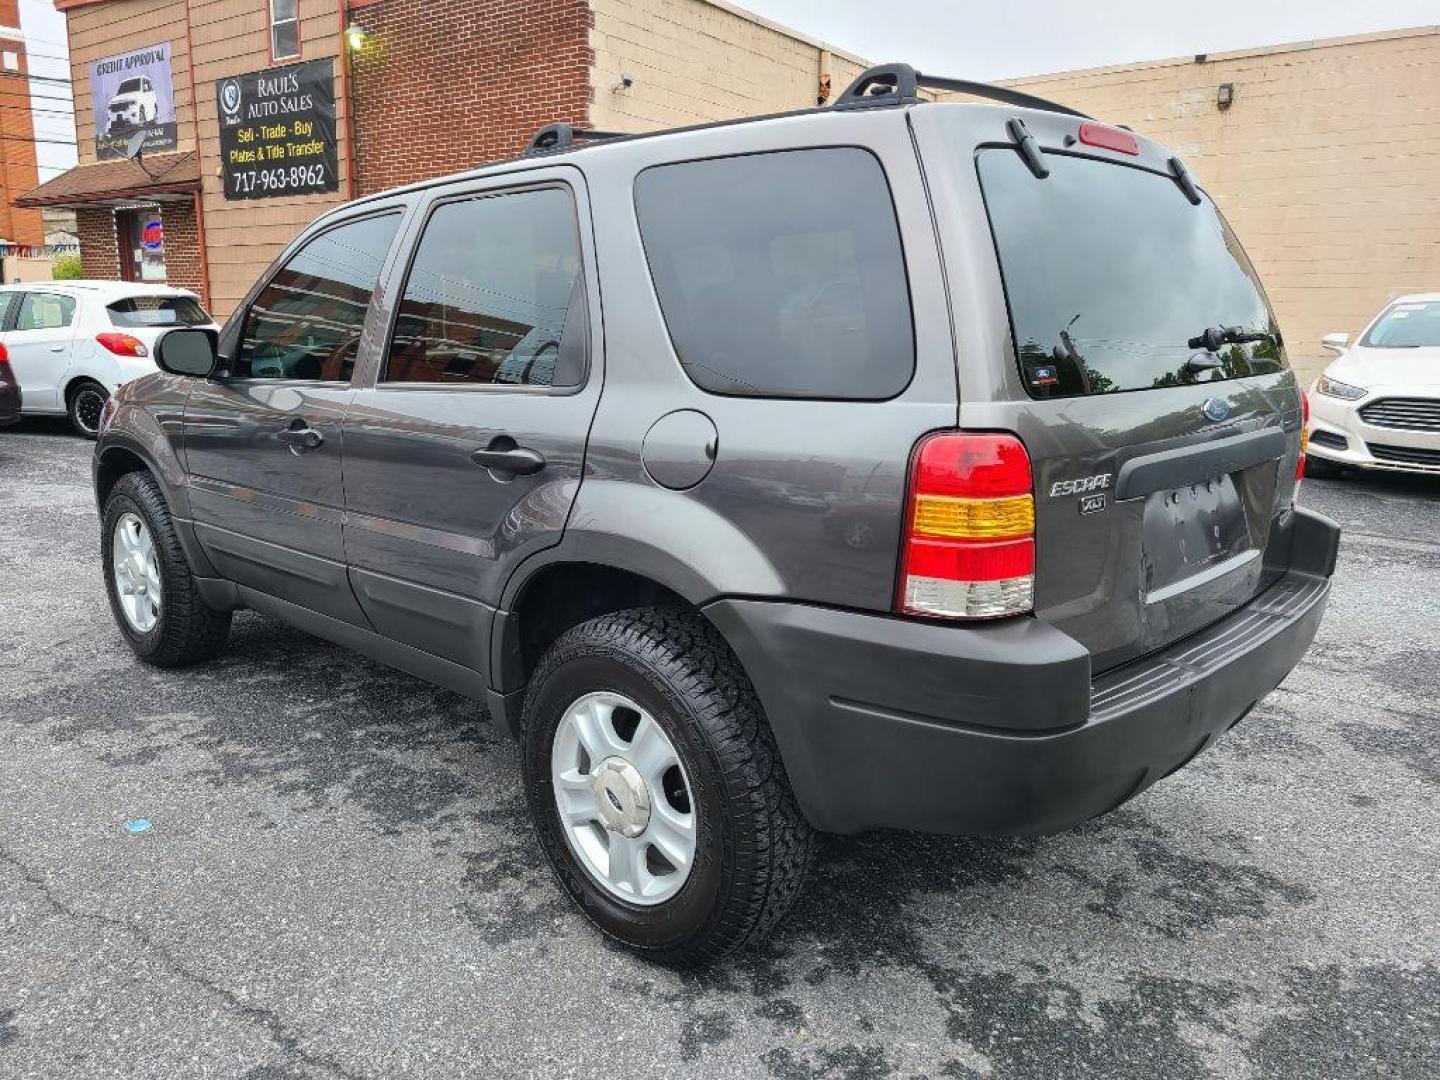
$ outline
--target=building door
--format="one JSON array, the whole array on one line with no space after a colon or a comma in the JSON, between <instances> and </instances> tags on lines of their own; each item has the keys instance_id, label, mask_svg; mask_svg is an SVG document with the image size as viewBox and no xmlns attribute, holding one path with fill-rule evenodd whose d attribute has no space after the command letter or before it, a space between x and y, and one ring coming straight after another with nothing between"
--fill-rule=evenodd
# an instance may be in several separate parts
<instances>
[{"instance_id":1,"label":"building door","mask_svg":"<svg viewBox=\"0 0 1440 1080\"><path fill-rule=\"evenodd\" d=\"M372 297L403 215L396 209L350 219L315 235L290 255L248 304L235 313L221 338L221 367L214 378L197 381L187 402L184 425L190 483L189 494L197 535L219 570L232 581L339 620L365 624L347 580L341 530L343 512L341 419L352 396L351 374Z\"/></svg>"},{"instance_id":2,"label":"building door","mask_svg":"<svg viewBox=\"0 0 1440 1080\"><path fill-rule=\"evenodd\" d=\"M550 174L574 180L516 189L482 188L436 200L427 218L395 306L391 335L373 387L359 387L344 422L346 489L345 545L355 592L376 630L448 660L485 672L492 615L510 573L526 556L558 542L581 480L586 440L602 382L590 355L593 272L577 216L580 174L566 168Z\"/></svg>"},{"instance_id":3,"label":"building door","mask_svg":"<svg viewBox=\"0 0 1440 1080\"><path fill-rule=\"evenodd\" d=\"M163 222L158 208L119 211L116 219L122 277L127 281L146 282L164 282L166 278Z\"/></svg>"}]
</instances>

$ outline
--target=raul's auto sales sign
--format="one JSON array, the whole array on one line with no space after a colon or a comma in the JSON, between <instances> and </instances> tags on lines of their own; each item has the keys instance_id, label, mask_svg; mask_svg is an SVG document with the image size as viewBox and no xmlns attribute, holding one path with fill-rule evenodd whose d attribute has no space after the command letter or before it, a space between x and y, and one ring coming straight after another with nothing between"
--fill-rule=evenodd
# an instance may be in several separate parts
<instances>
[{"instance_id":1,"label":"raul's auto sales sign","mask_svg":"<svg viewBox=\"0 0 1440 1080\"><path fill-rule=\"evenodd\" d=\"M216 86L224 194L229 201L337 191L339 186L332 62L329 58L260 71L218 81Z\"/></svg>"}]
</instances>

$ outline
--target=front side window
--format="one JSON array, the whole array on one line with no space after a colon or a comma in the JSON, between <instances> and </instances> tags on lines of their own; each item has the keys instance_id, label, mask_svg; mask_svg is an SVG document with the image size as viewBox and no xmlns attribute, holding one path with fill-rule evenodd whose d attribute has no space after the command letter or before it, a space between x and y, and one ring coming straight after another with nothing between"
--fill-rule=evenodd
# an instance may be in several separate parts
<instances>
[{"instance_id":1,"label":"front side window","mask_svg":"<svg viewBox=\"0 0 1440 1080\"><path fill-rule=\"evenodd\" d=\"M557 187L443 203L430 217L415 254L396 319L384 382L574 386L583 379L585 306L582 297L581 263L574 203L569 193Z\"/></svg>"},{"instance_id":2,"label":"front side window","mask_svg":"<svg viewBox=\"0 0 1440 1080\"><path fill-rule=\"evenodd\" d=\"M1385 312L1369 330L1359 344L1364 347L1379 348L1415 348L1440 346L1440 300L1398 302Z\"/></svg>"},{"instance_id":3,"label":"front side window","mask_svg":"<svg viewBox=\"0 0 1440 1080\"><path fill-rule=\"evenodd\" d=\"M297 9L298 0L270 0L271 28L271 52L274 59L286 59L300 56Z\"/></svg>"},{"instance_id":4,"label":"front side window","mask_svg":"<svg viewBox=\"0 0 1440 1080\"><path fill-rule=\"evenodd\" d=\"M390 213L347 223L320 234L295 253L270 280L245 314L239 346L229 368L231 377L345 381L349 380L370 300L400 221L400 213Z\"/></svg>"},{"instance_id":5,"label":"front side window","mask_svg":"<svg viewBox=\"0 0 1440 1080\"><path fill-rule=\"evenodd\" d=\"M23 298L16 322L15 330L41 330L62 328L70 325L74 317L75 301L72 297L45 293L26 293Z\"/></svg>"},{"instance_id":6,"label":"front side window","mask_svg":"<svg viewBox=\"0 0 1440 1080\"><path fill-rule=\"evenodd\" d=\"M894 396L908 384L915 366L915 346L906 272L894 205L883 170L874 155L855 147L751 155L652 167L637 177L635 197L643 241L659 302L680 363L691 379L705 390L730 395L877 400Z\"/></svg>"}]
</instances>

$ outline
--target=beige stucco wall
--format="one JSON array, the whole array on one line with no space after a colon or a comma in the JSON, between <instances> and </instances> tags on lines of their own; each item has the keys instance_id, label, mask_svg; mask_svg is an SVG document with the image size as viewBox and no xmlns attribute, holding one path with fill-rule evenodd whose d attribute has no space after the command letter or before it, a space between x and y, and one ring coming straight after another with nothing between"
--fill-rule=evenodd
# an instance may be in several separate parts
<instances>
[{"instance_id":1,"label":"beige stucco wall","mask_svg":"<svg viewBox=\"0 0 1440 1080\"><path fill-rule=\"evenodd\" d=\"M1390 297L1403 292L1440 289L1440 26L1211 56L1203 64L1189 58L1017 80L1011 84L1160 140L1178 152L1222 208L1260 272L1278 314L1294 367L1309 381L1328 361L1318 339L1329 330L1356 333ZM1227 111L1216 108L1217 87L1234 83L1234 102Z\"/></svg>"},{"instance_id":2,"label":"beige stucco wall","mask_svg":"<svg viewBox=\"0 0 1440 1080\"><path fill-rule=\"evenodd\" d=\"M634 131L677 126L814 106L822 71L829 71L836 94L864 67L861 60L717 0L591 0L594 22L590 37L593 50L591 124L600 129ZM629 89L616 89L624 73L636 80Z\"/></svg>"}]
</instances>

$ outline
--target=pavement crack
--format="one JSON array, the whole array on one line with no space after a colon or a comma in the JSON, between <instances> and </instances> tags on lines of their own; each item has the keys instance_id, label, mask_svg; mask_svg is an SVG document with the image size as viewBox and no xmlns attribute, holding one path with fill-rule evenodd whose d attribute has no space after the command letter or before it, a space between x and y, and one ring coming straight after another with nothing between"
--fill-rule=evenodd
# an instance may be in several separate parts
<instances>
[{"instance_id":1,"label":"pavement crack","mask_svg":"<svg viewBox=\"0 0 1440 1080\"><path fill-rule=\"evenodd\" d=\"M128 935L159 956L169 970L184 980L221 999L230 1010L265 1030L273 1043L289 1058L302 1065L323 1070L343 1080L367 1080L364 1074L352 1072L329 1056L304 1049L299 1033L274 1010L245 1002L236 993L217 982L189 968L177 959L171 951L142 928L122 919L75 908L58 897L43 874L36 870L4 846L0 844L0 861L14 867L25 881L39 892L53 912L69 919L118 930Z\"/></svg>"}]
</instances>

